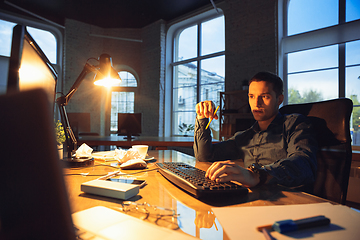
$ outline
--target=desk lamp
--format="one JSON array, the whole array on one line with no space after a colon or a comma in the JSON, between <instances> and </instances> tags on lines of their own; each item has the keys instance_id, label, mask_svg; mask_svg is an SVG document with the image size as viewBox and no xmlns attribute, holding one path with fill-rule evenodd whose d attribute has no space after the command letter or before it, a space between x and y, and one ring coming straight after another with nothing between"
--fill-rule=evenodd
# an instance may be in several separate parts
<instances>
[{"instance_id":1,"label":"desk lamp","mask_svg":"<svg viewBox=\"0 0 360 240\"><path fill-rule=\"evenodd\" d=\"M66 142L67 153L67 157L61 160L71 163L82 163L87 164L89 159L75 159L75 152L77 148L77 140L71 128L66 111L65 107L68 103L88 73L95 72L94 83L96 85L109 87L120 84L121 80L117 72L112 66L112 60L109 54L101 54L99 59L93 58L89 58L86 63L82 71L76 80L67 94L59 97L56 101L58 105L61 119L65 130ZM98 61L99 65L95 66L88 63L89 59L93 59Z\"/></svg>"}]
</instances>

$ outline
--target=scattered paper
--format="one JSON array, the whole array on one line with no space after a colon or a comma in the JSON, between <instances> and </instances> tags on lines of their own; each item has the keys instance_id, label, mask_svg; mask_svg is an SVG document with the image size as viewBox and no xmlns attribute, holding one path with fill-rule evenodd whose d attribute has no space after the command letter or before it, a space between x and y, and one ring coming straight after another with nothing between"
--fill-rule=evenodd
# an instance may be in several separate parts
<instances>
[{"instance_id":1,"label":"scattered paper","mask_svg":"<svg viewBox=\"0 0 360 240\"><path fill-rule=\"evenodd\" d=\"M132 148L131 148L127 150L119 149L115 149L115 154L114 158L120 162L121 164L133 159L141 159L141 157L138 151Z\"/></svg>"},{"instance_id":2,"label":"scattered paper","mask_svg":"<svg viewBox=\"0 0 360 240\"><path fill-rule=\"evenodd\" d=\"M360 233L360 213L344 205L333 205L329 203L318 203L316 204L284 205L270 206L233 207L219 208L212 208L212 209L227 235L230 239L240 239L265 240L264 235L260 232L256 230L256 227L265 225L272 224L276 221L290 219L294 220L319 215L323 215L331 220L330 225L291 232L284 234L272 231L271 235L278 240L293 239L324 239L329 240L350 239L359 239Z\"/></svg>"},{"instance_id":3,"label":"scattered paper","mask_svg":"<svg viewBox=\"0 0 360 240\"><path fill-rule=\"evenodd\" d=\"M92 157L92 151L94 150L85 143L83 143L76 151L76 158L88 157Z\"/></svg>"}]
</instances>

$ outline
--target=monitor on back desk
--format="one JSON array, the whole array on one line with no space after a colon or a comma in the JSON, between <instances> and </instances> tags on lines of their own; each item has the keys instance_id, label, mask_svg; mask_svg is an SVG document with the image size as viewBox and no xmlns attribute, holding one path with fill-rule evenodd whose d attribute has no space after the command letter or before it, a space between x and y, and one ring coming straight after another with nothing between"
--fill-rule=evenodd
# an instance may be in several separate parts
<instances>
[{"instance_id":1,"label":"monitor on back desk","mask_svg":"<svg viewBox=\"0 0 360 240\"><path fill-rule=\"evenodd\" d=\"M140 135L142 131L141 124L141 117L142 117L141 113L118 113L118 130L117 134L120 135L125 135L124 139L132 140L132 136L138 136Z\"/></svg>"}]
</instances>

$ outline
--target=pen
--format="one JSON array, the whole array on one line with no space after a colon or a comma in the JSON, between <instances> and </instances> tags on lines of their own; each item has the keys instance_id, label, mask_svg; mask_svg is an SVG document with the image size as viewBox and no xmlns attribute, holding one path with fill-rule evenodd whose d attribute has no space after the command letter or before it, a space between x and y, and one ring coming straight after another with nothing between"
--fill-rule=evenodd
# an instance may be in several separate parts
<instances>
[{"instance_id":1,"label":"pen","mask_svg":"<svg viewBox=\"0 0 360 240\"><path fill-rule=\"evenodd\" d=\"M207 125L205 129L207 129L209 126L213 118L211 118ZM214 112L214 116L216 114L219 108L219 107L218 105L215 111Z\"/></svg>"},{"instance_id":2,"label":"pen","mask_svg":"<svg viewBox=\"0 0 360 240\"><path fill-rule=\"evenodd\" d=\"M276 231L282 233L298 230L302 229L306 229L314 227L321 226L329 225L330 223L330 219L322 215L312 217L295 220L287 219L289 220L276 221L274 224L270 225L261 226L257 227L258 232L259 231L263 231L264 233L263 229L267 230L268 231Z\"/></svg>"}]
</instances>

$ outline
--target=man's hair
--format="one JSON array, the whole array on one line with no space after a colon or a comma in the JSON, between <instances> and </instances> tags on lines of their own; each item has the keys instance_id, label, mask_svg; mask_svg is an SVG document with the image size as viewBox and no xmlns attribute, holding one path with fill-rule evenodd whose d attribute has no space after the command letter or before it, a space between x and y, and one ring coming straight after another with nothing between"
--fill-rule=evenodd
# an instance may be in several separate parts
<instances>
[{"instance_id":1,"label":"man's hair","mask_svg":"<svg viewBox=\"0 0 360 240\"><path fill-rule=\"evenodd\" d=\"M272 83L273 87L274 92L275 90L276 96L276 97L281 96L279 95L283 94L283 82L281 78L275 74L274 74L270 72L259 72L252 77L249 82L249 86L253 81L264 81L270 83Z\"/></svg>"}]
</instances>

